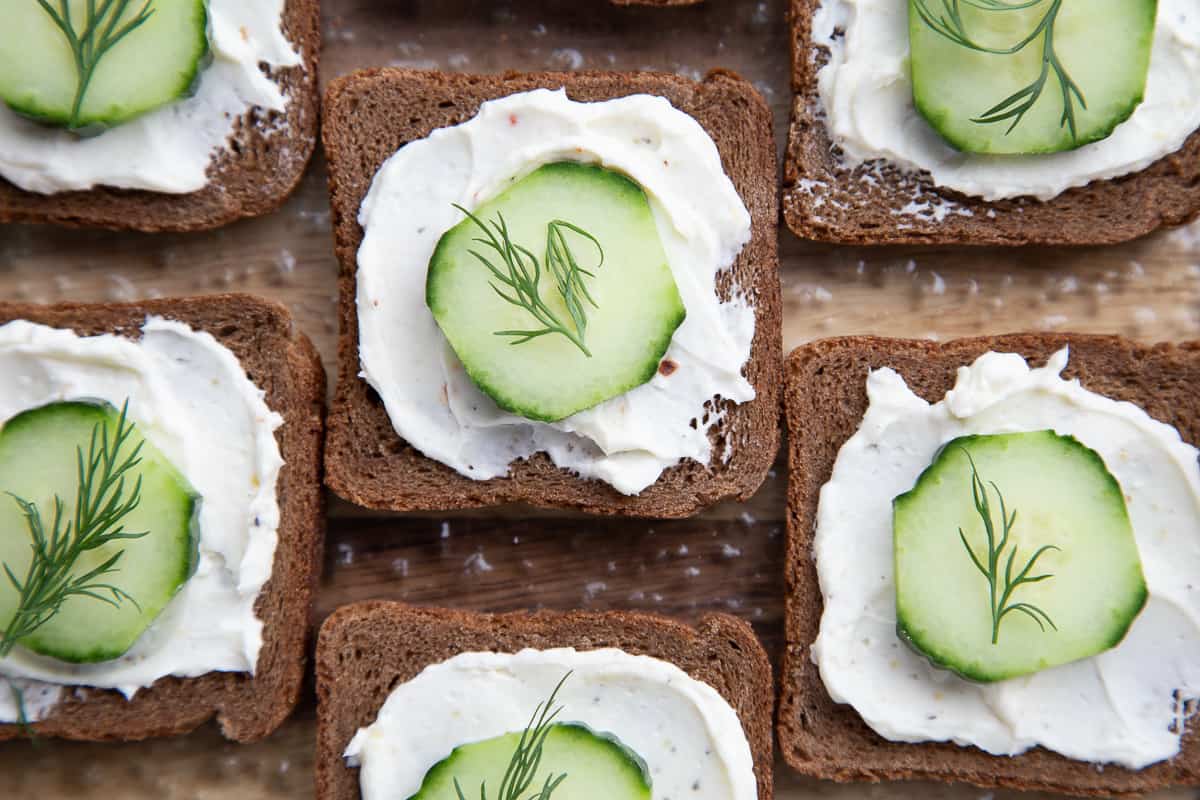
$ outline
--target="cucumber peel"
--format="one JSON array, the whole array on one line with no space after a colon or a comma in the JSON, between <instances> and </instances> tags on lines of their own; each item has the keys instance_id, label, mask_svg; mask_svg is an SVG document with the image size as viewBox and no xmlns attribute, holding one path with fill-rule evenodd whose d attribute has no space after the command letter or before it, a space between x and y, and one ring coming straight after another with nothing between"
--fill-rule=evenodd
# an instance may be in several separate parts
<instances>
[{"instance_id":1,"label":"cucumber peel","mask_svg":"<svg viewBox=\"0 0 1200 800\"><path fill-rule=\"evenodd\" d=\"M594 406L651 380L686 314L645 192L629 178L600 166L559 161L540 167L473 212L441 237L427 269L426 303L471 380L503 410L534 420L553 422ZM569 291L551 268L553 262L576 264ZM569 251L569 259L545 257L564 241ZM558 323L566 333L550 329Z\"/></svg>"},{"instance_id":2,"label":"cucumber peel","mask_svg":"<svg viewBox=\"0 0 1200 800\"><path fill-rule=\"evenodd\" d=\"M119 430L122 416L111 404L63 401L24 412L5 422L0 433L0 561L12 575L0 574L0 631L7 633L23 604L16 581L29 583L37 545L33 522L26 516L30 507L38 509L44 538L52 539L51 530L63 530L62 542L77 540L84 516L94 520L111 500L117 507L140 495L138 502L115 523L127 535L100 542L68 561L63 550L52 548L36 563L61 567L68 579L81 579L119 556L110 569L87 581L90 592L59 593L43 580L37 585L50 587L49 595L64 598L47 620L15 641L27 650L73 664L112 661L126 653L192 575L198 559L198 497L175 467L134 428L124 451L139 459L123 477L123 484L102 495L99 490L105 470L84 469L97 440L107 449L110 431ZM83 497L95 498L94 513L79 513ZM62 519L56 518L56 497L62 501ZM93 489L80 490L80 473Z\"/></svg>"},{"instance_id":3,"label":"cucumber peel","mask_svg":"<svg viewBox=\"0 0 1200 800\"><path fill-rule=\"evenodd\" d=\"M1098 654L1119 644L1147 601L1148 593L1123 491L1098 454L1075 439L1048 430L1025 433L965 436L945 444L911 490L893 500L897 634L932 663L973 681L992 682L1026 675Z\"/></svg>"},{"instance_id":4,"label":"cucumber peel","mask_svg":"<svg viewBox=\"0 0 1200 800\"><path fill-rule=\"evenodd\" d=\"M1108 137L1142 102L1147 80L1157 14L1157 0L983 0L969 3L958 0L909 0L910 61L914 103L918 111L949 144L962 152L997 155L1040 154L1071 150Z\"/></svg>"}]
</instances>

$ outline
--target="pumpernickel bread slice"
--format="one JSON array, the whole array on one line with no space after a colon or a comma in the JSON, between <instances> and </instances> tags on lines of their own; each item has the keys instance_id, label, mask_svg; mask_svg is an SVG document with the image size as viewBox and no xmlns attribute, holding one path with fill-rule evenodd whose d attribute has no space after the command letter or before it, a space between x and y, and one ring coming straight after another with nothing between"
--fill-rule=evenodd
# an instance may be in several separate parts
<instances>
[{"instance_id":1,"label":"pumpernickel bread slice","mask_svg":"<svg viewBox=\"0 0 1200 800\"><path fill-rule=\"evenodd\" d=\"M784 218L793 232L801 238L845 244L1070 245L1112 244L1137 238L1164 226L1183 224L1200 215L1200 130L1193 133L1182 149L1135 174L1070 190L1047 202L1028 197L989 202L935 186L927 175L919 176L876 162L849 169L827 133L816 78L829 53L811 39L811 19L823 0L791 0L793 114L784 166L783 189Z\"/></svg>"},{"instance_id":2,"label":"pumpernickel bread slice","mask_svg":"<svg viewBox=\"0 0 1200 800\"><path fill-rule=\"evenodd\" d=\"M297 187L315 147L319 117L318 65L321 46L320 0L285 0L282 24L285 35L301 55L304 65L279 70L271 74L288 100L284 113L252 109L236 122L229 146L214 157L208 168L208 184L200 191L183 195L99 187L91 190L45 194L24 191L0 177L0 222L52 223L66 226L140 230L147 232L207 230L244 218L263 215L277 209Z\"/></svg>"},{"instance_id":3,"label":"pumpernickel bread slice","mask_svg":"<svg viewBox=\"0 0 1200 800\"><path fill-rule=\"evenodd\" d=\"M771 800L773 792L771 717L774 695L771 667L762 646L747 623L725 614L706 615L694 627L669 618L634 612L551 612L490 614L416 607L394 602L374 601L344 606L333 613L321 627L316 654L318 733L316 760L317 800L357 800L360 796L358 770L347 767L342 755L357 730L374 722L385 700L398 684L413 679L426 667L467 651L516 652L525 648L572 647L583 650L615 647L635 655L646 655L668 661L717 690L737 712L753 755L759 800Z\"/></svg>"},{"instance_id":4,"label":"pumpernickel bread slice","mask_svg":"<svg viewBox=\"0 0 1200 800\"><path fill-rule=\"evenodd\" d=\"M294 328L292 317L282 305L243 295L231 294L196 298L155 300L125 304L65 304L52 306L0 303L0 325L18 319L74 330L81 335L117 334L137 339L147 315L162 316L208 332L238 357L252 381L266 392L266 404L285 418L276 435L284 461L277 490L281 516L272 575L256 602L255 615L264 622L263 643L256 674L214 672L197 678L163 678L128 701L116 691L80 688L67 693L46 719L31 725L33 736L88 740L135 740L187 732L216 717L226 738L242 742L260 739L274 731L290 714L298 699L305 670L311 609L321 564L324 528L324 501L321 489L321 459L325 376L312 342ZM18 725L0 725L0 741L28 734Z\"/></svg>"},{"instance_id":5,"label":"pumpernickel bread slice","mask_svg":"<svg viewBox=\"0 0 1200 800\"><path fill-rule=\"evenodd\" d=\"M699 83L669 74L600 72L474 75L395 69L361 71L333 81L325 97L323 140L328 160L333 221L340 272L339 380L329 422L326 464L328 486L346 499L363 506L395 510L440 510L522 502L542 506L575 507L589 512L654 517L681 517L726 497L747 498L762 484L778 446L779 374L781 359L781 306L776 235L778 213L775 158L770 110L748 82L730 73L715 72ZM723 421L713 429L714 453L723 453L727 444L732 457L709 468L694 462L681 463L636 497L626 497L600 481L584 480L554 466L544 453L513 464L509 477L476 482L423 455L398 436L379 397L359 376L358 327L355 308L357 251L364 235L356 217L376 171L401 145L472 118L484 101L538 88L561 88L578 101L597 101L639 93L659 94L696 119L715 140L725 168L752 216L752 238L737 259L730 273L756 308L756 331L745 374L758 393L755 401L727 408ZM731 282L725 277L719 290L727 293Z\"/></svg>"},{"instance_id":6,"label":"pumpernickel bread slice","mask_svg":"<svg viewBox=\"0 0 1200 800\"><path fill-rule=\"evenodd\" d=\"M1177 785L1200 785L1200 720L1192 719L1178 757L1139 771L1074 761L1040 748L1015 757L994 757L974 748L939 743L909 744L889 742L873 732L850 706L836 704L829 698L809 651L818 633L823 604L812 547L820 488L829 478L839 450L858 428L868 405L865 384L870 369L895 368L917 395L936 403L953 385L956 371L987 351L1016 352L1038 366L1062 346L1070 344L1071 358L1065 376L1079 379L1088 390L1138 405L1154 418L1176 427L1186 442L1200 443L1200 344L1141 346L1117 337L1058 334L1023 334L958 340L945 343L852 336L820 341L795 349L786 362L786 409L790 442L786 569L786 647L782 669L778 735L784 758L796 771L837 782L925 779L1090 796L1135 795Z\"/></svg>"}]
</instances>

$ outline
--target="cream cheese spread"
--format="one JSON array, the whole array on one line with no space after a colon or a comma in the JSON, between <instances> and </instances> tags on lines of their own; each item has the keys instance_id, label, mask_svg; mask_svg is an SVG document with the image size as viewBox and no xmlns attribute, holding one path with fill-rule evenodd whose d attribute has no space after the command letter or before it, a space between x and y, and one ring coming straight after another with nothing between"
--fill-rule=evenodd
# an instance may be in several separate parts
<instances>
[{"instance_id":1,"label":"cream cheese spread","mask_svg":"<svg viewBox=\"0 0 1200 800\"><path fill-rule=\"evenodd\" d=\"M869 408L858 431L840 450L831 478L821 491L814 549L825 607L812 657L833 700L851 705L878 734L892 741L951 741L999 755L1013 755L1039 745L1080 761L1110 762L1136 770L1177 754L1188 702L1200 696L1200 472L1197 449L1181 440L1179 433L1130 403L1113 401L1060 377L1069 356L1064 348L1040 368L1030 368L1019 355L988 353L959 371L954 389L933 405L913 394L898 373L886 368L872 372L867 381ZM910 489L944 443L963 435L1046 430L1074 436L1098 453L1124 490L1149 592L1149 601L1120 645L1095 657L994 684L975 684L936 668L897 638L892 533L892 498Z\"/></svg>"},{"instance_id":2,"label":"cream cheese spread","mask_svg":"<svg viewBox=\"0 0 1200 800\"><path fill-rule=\"evenodd\" d=\"M394 688L373 723L359 730L344 753L350 765L361 767L360 783L363 800L404 800L417 792L427 771L461 745L524 730L535 707L544 702L569 671L554 703L563 708L558 721L583 723L596 732L611 734L645 761L652 783L652 799L691 798L698 800L756 800L757 787L750 747L735 711L716 690L668 662L611 648L588 651L563 648L540 651L528 649L515 654L467 652L426 668L417 677Z\"/></svg>"},{"instance_id":3,"label":"cream cheese spread","mask_svg":"<svg viewBox=\"0 0 1200 800\"><path fill-rule=\"evenodd\" d=\"M6 689L4 678L114 689L130 696L164 676L193 677L215 671L255 672L262 643L262 621L255 616L254 604L272 572L280 513L275 488L283 461L274 434L284 421L266 405L264 392L252 383L234 354L207 333L194 330L179 322L150 316L138 341L114 335L81 337L72 332L16 320L0 327L0 421L24 411L64 400L99 399L120 407L129 399L129 414L141 433L172 462L201 497L199 513L199 558L197 571L124 657L99 664L67 664L17 648L0 663L0 692ZM14 721L11 704L0 698L0 721ZM25 699L53 692L45 688L31 694L26 683Z\"/></svg>"},{"instance_id":4,"label":"cream cheese spread","mask_svg":"<svg viewBox=\"0 0 1200 800\"><path fill-rule=\"evenodd\" d=\"M0 723L22 722L27 724L37 722L45 718L59 702L64 691L64 687L37 681L12 678L6 678L0 675Z\"/></svg>"},{"instance_id":5,"label":"cream cheese spread","mask_svg":"<svg viewBox=\"0 0 1200 800\"><path fill-rule=\"evenodd\" d=\"M217 154L225 149L236 122L253 107L282 112L288 103L278 84L262 71L260 64L275 69L302 65L302 60L281 29L284 0L208 0L212 62L201 74L197 93L87 139L29 121L0 104L0 176L27 191L45 194L104 186L179 194L198 191L208 184L207 169Z\"/></svg>"},{"instance_id":6,"label":"cream cheese spread","mask_svg":"<svg viewBox=\"0 0 1200 800\"><path fill-rule=\"evenodd\" d=\"M426 455L480 481L506 475L512 461L545 451L557 466L606 482L625 494L636 494L654 482L665 469L685 459L711 463L709 430L721 417L704 406L716 396L741 404L754 398L754 389L741 373L750 355L755 325L753 308L739 292L724 302L717 295L717 274L728 269L751 235L750 215L723 169L716 147L701 125L662 98L638 95L597 103L573 102L561 91L535 90L484 103L475 118L402 147L378 171L358 216L365 235L357 257L357 305L361 375L379 394L398 434ZM595 163L628 175L645 189L687 315L665 354L678 368L622 395L556 423L534 422L502 411L471 382L425 304L426 267L441 236L463 218L452 203L472 210L539 166L562 159Z\"/></svg>"},{"instance_id":7,"label":"cream cheese spread","mask_svg":"<svg viewBox=\"0 0 1200 800\"><path fill-rule=\"evenodd\" d=\"M991 201L1024 195L1048 201L1070 188L1139 171L1178 149L1200 125L1200 16L1193 0L1160 0L1144 103L1107 138L1069 152L1031 156L993 156L961 153L946 143L915 109L909 72L908 6L907 0L823 0L813 19L812 41L829 49L829 61L818 72L819 91L827 129L850 167L878 158L906 170L929 173L936 185Z\"/></svg>"}]
</instances>

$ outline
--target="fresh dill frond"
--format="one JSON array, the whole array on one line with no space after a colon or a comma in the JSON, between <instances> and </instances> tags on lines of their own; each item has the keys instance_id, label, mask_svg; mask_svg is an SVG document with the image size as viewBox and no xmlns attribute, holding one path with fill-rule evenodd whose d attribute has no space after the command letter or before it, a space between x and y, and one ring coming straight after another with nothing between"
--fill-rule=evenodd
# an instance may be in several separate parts
<instances>
[{"instance_id":1,"label":"fresh dill frond","mask_svg":"<svg viewBox=\"0 0 1200 800\"><path fill-rule=\"evenodd\" d=\"M588 307L599 308L586 285L585 278L594 278L594 271L604 264L604 251L596 237L572 223L558 219L548 222L544 263L568 312L570 323L566 322L543 300L540 290L542 263L532 251L513 242L503 215L498 212L494 221L486 223L457 203L455 207L485 234L473 241L491 250L503 266L497 266L492 259L476 250L469 251L492 275L496 282L491 283L493 290L508 303L526 310L541 328L496 331L495 335L513 338L511 344L518 345L549 334L563 335L590 358L592 354L585 343ZM569 232L584 237L595 247L599 255L599 262L589 270L580 265L565 235Z\"/></svg>"},{"instance_id":2,"label":"fresh dill frond","mask_svg":"<svg viewBox=\"0 0 1200 800\"><path fill-rule=\"evenodd\" d=\"M66 508L63 499L55 494L52 526L47 533L44 517L36 504L10 493L25 517L31 540L32 558L23 578L17 576L8 563L2 569L19 597L16 610L0 635L0 659L9 655L17 643L48 623L71 597L85 597L117 607L126 600L138 608L136 600L119 587L103 579L115 572L125 550L116 552L99 565L77 575L74 570L82 555L114 542L142 538L147 532L127 533L121 522L140 505L142 479L139 475L128 492L126 478L141 462L140 455L144 440L131 447L135 426L127 418L127 399L113 432L105 421L95 424L86 456L82 446L76 448L78 485L72 519L65 519Z\"/></svg>"},{"instance_id":3,"label":"fresh dill frond","mask_svg":"<svg viewBox=\"0 0 1200 800\"><path fill-rule=\"evenodd\" d=\"M523 800L525 792L530 789L540 767L543 746L562 707L553 707L557 694L572 673L568 672L559 682L547 700L537 705L528 724L522 733L502 779L496 796L497 800ZM566 773L555 775L550 773L535 794L530 795L526 800L550 800L553 793L567 777ZM456 777L453 781L458 800L468 800ZM480 800L489 800L485 781L480 786Z\"/></svg>"},{"instance_id":4,"label":"fresh dill frond","mask_svg":"<svg viewBox=\"0 0 1200 800\"><path fill-rule=\"evenodd\" d=\"M940 0L941 10L938 14L930 9L928 0L914 0L914 7L921 20L934 31L955 44L977 52L1001 56L1013 56L1036 42L1040 42L1042 56L1039 74L1027 85L997 103L971 121L981 124L1009 123L1006 133L1011 133L1040 99L1052 72L1059 86L1063 108L1059 124L1068 128L1073 139L1077 138L1076 105L1085 110L1087 105L1083 92L1070 75L1055 49L1055 28L1064 0L1024 0L1012 3L1001 0ZM963 6L986 12L1004 13L1030 9L1048 3L1049 7L1031 32L1009 47L993 47L982 44L970 35L962 15Z\"/></svg>"},{"instance_id":5,"label":"fresh dill frond","mask_svg":"<svg viewBox=\"0 0 1200 800\"><path fill-rule=\"evenodd\" d=\"M971 467L973 500L975 508L983 523L987 546L986 565L971 546L962 528L958 529L960 539L973 563L988 583L990 609L992 620L992 645L998 644L1001 623L1008 614L1015 612L1029 616L1044 633L1047 627L1058 630L1052 619L1042 608L1026 602L1011 602L1014 594L1021 586L1051 579L1053 574L1029 575L1042 555L1050 551L1061 551L1056 545L1045 545L1038 549L1014 577L1013 572L1018 549L1014 542L1001 575L1000 563L1009 544L1017 513L1015 509L1009 514L1004 498L998 486L993 482L984 482L970 453L963 449ZM989 485L1000 503L1001 535L997 539L988 492Z\"/></svg>"},{"instance_id":6,"label":"fresh dill frond","mask_svg":"<svg viewBox=\"0 0 1200 800\"><path fill-rule=\"evenodd\" d=\"M81 108L96 69L104 57L127 36L146 23L155 12L152 6L153 0L148 0L134 16L122 25L121 20L129 8L131 0L88 0L82 31L77 28L71 13L69 0L58 0L57 9L47 0L36 0L63 34L71 50L76 73L76 89L67 126L71 130L79 128Z\"/></svg>"},{"instance_id":7,"label":"fresh dill frond","mask_svg":"<svg viewBox=\"0 0 1200 800\"><path fill-rule=\"evenodd\" d=\"M8 684L16 711L16 718L15 723L22 735L31 742L38 744L39 742L28 715L24 693L13 681L9 680Z\"/></svg>"}]
</instances>

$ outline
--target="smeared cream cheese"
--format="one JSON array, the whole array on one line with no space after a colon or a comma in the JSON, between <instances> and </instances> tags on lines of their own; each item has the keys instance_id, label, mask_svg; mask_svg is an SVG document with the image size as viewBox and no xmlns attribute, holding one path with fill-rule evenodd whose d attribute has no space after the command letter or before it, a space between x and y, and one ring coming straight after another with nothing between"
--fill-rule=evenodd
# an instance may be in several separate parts
<instances>
[{"instance_id":1,"label":"smeared cream cheese","mask_svg":"<svg viewBox=\"0 0 1200 800\"><path fill-rule=\"evenodd\" d=\"M1103 397L1060 377L1069 356L1064 348L1043 367L1030 368L1019 355L989 353L959 370L956 384L943 400L931 405L911 392L900 375L888 368L872 372L866 382L870 405L858 432L841 447L830 481L821 490L814 548L825 606L812 657L833 700L851 705L878 734L892 741L950 741L1009 756L1040 745L1077 760L1113 763L1137 770L1178 753L1187 700L1200 696L1200 451L1181 440L1179 433L1132 404ZM1098 453L1124 490L1149 592L1147 605L1119 646L1102 654L1025 677L989 684L972 683L932 666L897 638L891 500L910 489L944 443L967 434L993 434L1046 429L1073 436Z\"/></svg>"},{"instance_id":2,"label":"smeared cream cheese","mask_svg":"<svg viewBox=\"0 0 1200 800\"><path fill-rule=\"evenodd\" d=\"M687 458L708 465L712 457L708 432L721 418L704 407L715 395L741 404L754 398L754 389L741 373L750 355L755 323L753 309L739 293L726 302L717 297L717 274L728 269L751 235L750 216L723 168L715 145L700 125L662 98L638 95L597 103L574 103L561 91L535 90L484 103L475 118L402 147L378 171L358 216L365 235L358 253L357 304L361 376L379 393L397 433L427 456L479 481L506 475L512 462L543 451L560 467L606 482L625 494L636 494L654 482L665 469ZM687 313L665 356L678 366L669 376L659 373L648 383L557 423L534 422L503 411L471 382L425 304L426 267L441 236L463 217L452 204L474 209L535 168L562 159L596 163L628 175L644 188Z\"/></svg>"},{"instance_id":3,"label":"smeared cream cheese","mask_svg":"<svg viewBox=\"0 0 1200 800\"><path fill-rule=\"evenodd\" d=\"M829 61L818 73L819 91L827 129L850 167L878 159L909 171L927 171L936 185L991 201L1020 196L1049 200L1070 188L1133 173L1180 149L1200 124L1200 14L1193 0L1158 0L1158 16L1144 101L1108 138L1068 152L1030 156L993 156L963 153L953 148L927 123L914 106L909 68L908 7L906 0L823 0L812 22L812 41L829 49Z\"/></svg>"},{"instance_id":4,"label":"smeared cream cheese","mask_svg":"<svg viewBox=\"0 0 1200 800\"><path fill-rule=\"evenodd\" d=\"M654 799L689 798L696 800L757 800L757 787L750 747L736 712L716 690L668 662L646 656L635 656L613 648L588 651L563 648L540 651L528 649L515 654L468 652L429 667L391 692L372 725L359 730L344 753L351 766L361 766L360 783L363 800L404 800L419 791L425 773L458 746L524 730L536 705L545 702L565 674L570 673L554 700L563 709L558 721L582 723L594 731L613 735L647 764Z\"/></svg>"},{"instance_id":5,"label":"smeared cream cheese","mask_svg":"<svg viewBox=\"0 0 1200 800\"><path fill-rule=\"evenodd\" d=\"M8 723L17 722L27 724L35 723L47 717L59 702L65 689L61 686L37 681L4 677L0 674L0 723Z\"/></svg>"},{"instance_id":6,"label":"smeared cream cheese","mask_svg":"<svg viewBox=\"0 0 1200 800\"><path fill-rule=\"evenodd\" d=\"M0 103L0 176L27 191L46 194L105 186L179 194L198 191L208 185L207 169L215 157L226 148L236 122L253 107L282 112L288 103L278 84L259 68L264 64L274 69L301 65L302 59L281 29L285 0L208 0L212 62L201 74L197 93L87 139L24 119Z\"/></svg>"},{"instance_id":7,"label":"smeared cream cheese","mask_svg":"<svg viewBox=\"0 0 1200 800\"><path fill-rule=\"evenodd\" d=\"M0 327L0 373L7 377L0 388L0 421L56 401L101 399L119 408L129 399L129 414L138 429L182 474L201 497L199 559L196 572L124 657L99 664L68 664L17 648L0 663L0 694L7 690L5 679L19 679L29 712L30 699L51 694L41 683L118 689L128 697L164 676L193 677L215 671L255 672L262 643L262 621L255 616L254 603L272 573L280 514L275 488L283 461L274 434L284 420L266 406L265 393L252 383L235 355L210 335L175 321L150 316L144 324L140 341L114 335L81 337L72 332L16 320ZM15 707L0 696L0 721L15 721ZM42 714L50 707L44 702L37 707Z\"/></svg>"}]
</instances>

